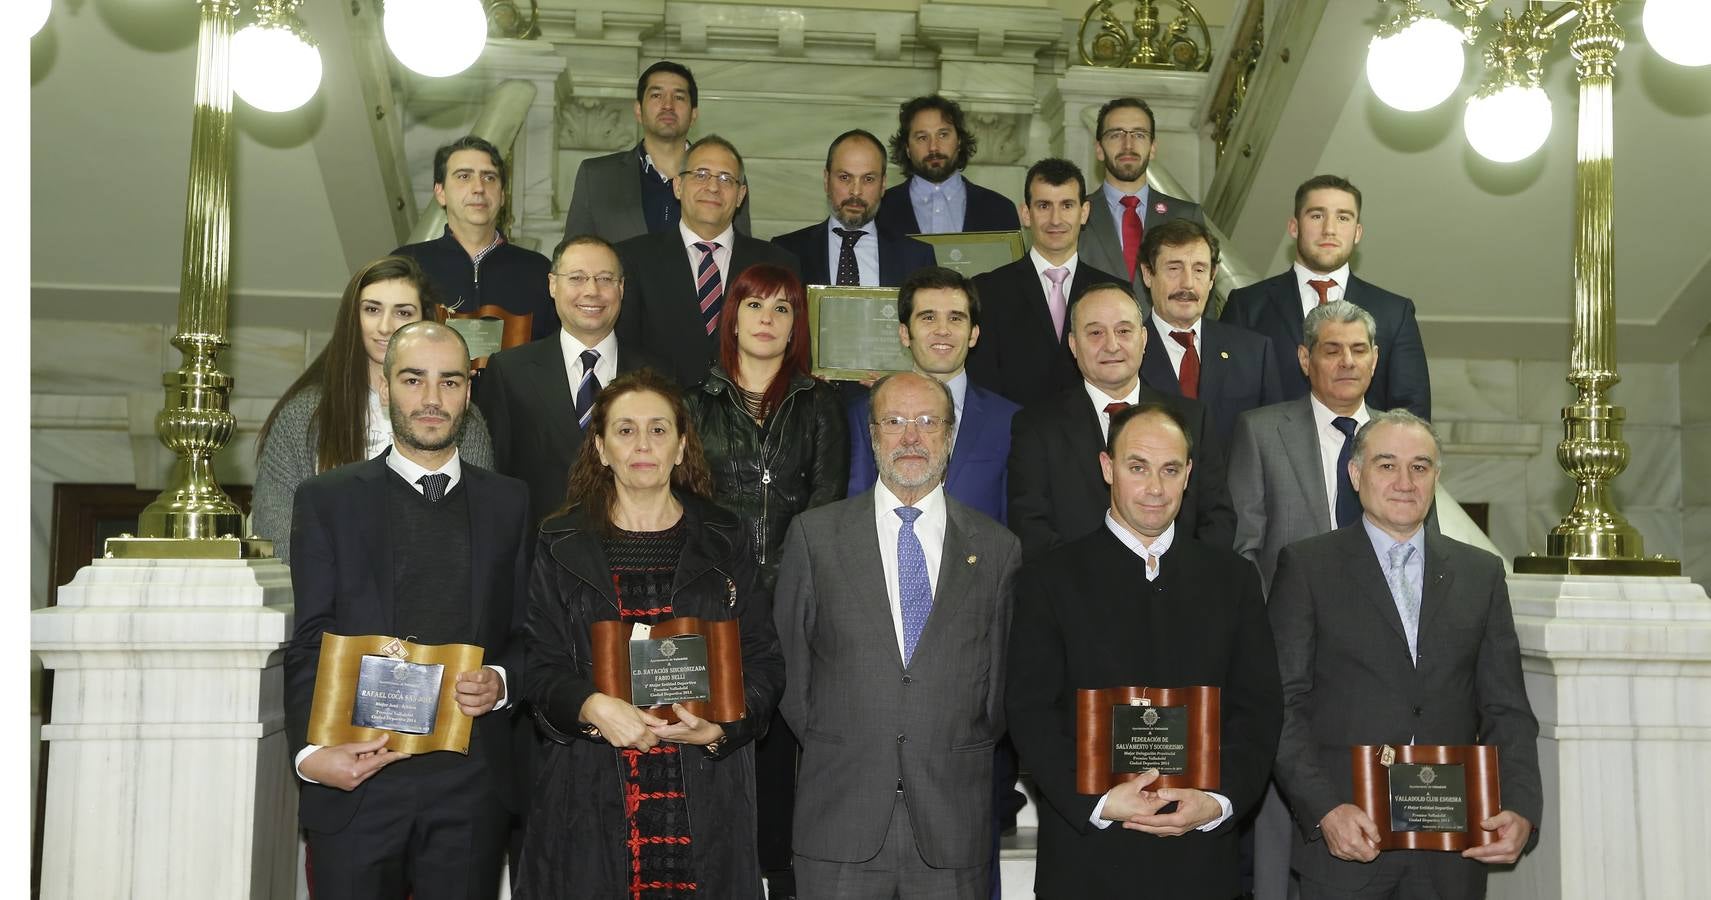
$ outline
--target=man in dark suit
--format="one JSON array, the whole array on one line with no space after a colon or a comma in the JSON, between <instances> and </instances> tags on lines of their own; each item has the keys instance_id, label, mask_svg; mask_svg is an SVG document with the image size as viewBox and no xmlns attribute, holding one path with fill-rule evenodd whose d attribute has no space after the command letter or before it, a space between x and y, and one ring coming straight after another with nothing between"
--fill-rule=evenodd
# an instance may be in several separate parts
<instances>
[{"instance_id":1,"label":"man in dark suit","mask_svg":"<svg viewBox=\"0 0 1711 900\"><path fill-rule=\"evenodd\" d=\"M686 172L673 186L682 204L682 219L674 230L635 237L616 246L627 273L617 331L620 341L671 363L670 375L686 387L699 383L718 353L716 330L727 285L750 264L770 263L798 273L797 257L773 244L736 232L731 224L736 209L746 197L747 188L742 159L734 146L717 135L708 135L692 145L685 160Z\"/></svg>"},{"instance_id":2,"label":"man in dark suit","mask_svg":"<svg viewBox=\"0 0 1711 900\"><path fill-rule=\"evenodd\" d=\"M1101 106L1095 125L1095 156L1106 167L1103 186L1087 198L1092 205L1083 254L1094 267L1123 275L1138 298L1147 296L1140 272L1141 246L1146 230L1173 219L1184 218L1203 223L1203 215L1198 204L1153 190L1146 181L1146 171L1157 152L1155 119L1148 103L1136 97L1118 97Z\"/></svg>"},{"instance_id":3,"label":"man in dark suit","mask_svg":"<svg viewBox=\"0 0 1711 900\"><path fill-rule=\"evenodd\" d=\"M1143 240L1141 274L1152 298L1151 313L1145 320L1149 346L1156 348L1143 359L1141 377L1151 386L1201 401L1212 413L1221 447L1229 448L1238 415L1248 410L1282 401L1270 342L1257 334L1203 317L1218 261L1218 242L1201 223L1187 219L1174 219L1149 230Z\"/></svg>"},{"instance_id":4,"label":"man in dark suit","mask_svg":"<svg viewBox=\"0 0 1711 900\"><path fill-rule=\"evenodd\" d=\"M1223 450L1216 445L1216 430L1205 407L1197 401L1156 392L1137 377L1147 343L1139 302L1119 283L1093 286L1070 306L1070 347L1084 380L1053 398L1024 408L1014 417L1008 478L1010 527L1020 538L1029 560L1097 529L1110 498L1097 463L1113 413L1145 401L1173 406L1188 424L1195 474L1189 482L1176 520L1183 532L1211 546L1230 547L1236 523L1225 481Z\"/></svg>"},{"instance_id":5,"label":"man in dark suit","mask_svg":"<svg viewBox=\"0 0 1711 900\"><path fill-rule=\"evenodd\" d=\"M615 249L600 237L582 235L564 239L555 250L556 265L548 281L562 326L558 335L495 354L490 358L474 394L493 439L495 469L529 484L530 522L538 522L565 502L566 478L583 444L587 419L598 391L620 374L647 366L663 371L665 366L633 347L621 345L614 332L624 289L624 273Z\"/></svg>"},{"instance_id":6,"label":"man in dark suit","mask_svg":"<svg viewBox=\"0 0 1711 900\"><path fill-rule=\"evenodd\" d=\"M967 127L962 109L955 101L935 94L911 99L900 106L898 131L890 138L891 158L906 176L904 181L886 191L878 213L881 227L904 235L1015 230L1020 227L1013 204L1003 195L970 182L961 173L977 150L977 139Z\"/></svg>"},{"instance_id":7,"label":"man in dark suit","mask_svg":"<svg viewBox=\"0 0 1711 900\"><path fill-rule=\"evenodd\" d=\"M1174 520L1192 471L1188 430L1172 407L1146 403L1115 415L1100 463L1110 494L1103 528L1033 560L1020 572L1007 683L1007 708L1013 740L1046 801L1041 809L1035 891L1040 899L1147 896L1228 900L1238 894L1236 821L1254 808L1262 794L1277 746L1282 704L1274 646L1257 578L1227 547L1203 545L1178 529ZM1165 687L1212 686L1220 689L1220 777L1217 789L1153 788L1157 769L1093 797L1076 789L1076 691L1129 685Z\"/></svg>"},{"instance_id":8,"label":"man in dark suit","mask_svg":"<svg viewBox=\"0 0 1711 900\"><path fill-rule=\"evenodd\" d=\"M946 496L942 486L956 417L949 390L936 379L904 372L876 382L873 393L873 448L880 479L871 492L799 514L788 527L773 611L789 675L780 709L802 742L793 844L799 895L822 900L873 898L983 900L989 896L993 745L1003 731L1004 663L1011 609L1011 583L1021 555L1016 538L997 523Z\"/></svg>"},{"instance_id":9,"label":"man in dark suit","mask_svg":"<svg viewBox=\"0 0 1711 900\"><path fill-rule=\"evenodd\" d=\"M885 148L876 136L858 128L841 134L829 147L823 178L830 214L826 221L773 238L774 242L798 258L804 284L898 287L915 270L936 264L932 246L880 225L874 218L880 211L885 174Z\"/></svg>"},{"instance_id":10,"label":"man in dark suit","mask_svg":"<svg viewBox=\"0 0 1711 900\"><path fill-rule=\"evenodd\" d=\"M377 458L335 469L303 482L295 496L292 546L296 625L284 658L287 728L301 785L298 817L307 834L317 899L496 898L508 817L519 805L512 761L508 684L521 684L529 535L527 489L521 482L460 462L456 445L468 402L469 353L457 332L437 323L416 321L393 333L385 362L382 394L394 426L394 446ZM482 646L484 667L455 675L456 700L461 713L475 718L467 756L447 751L414 757L386 749L386 738L329 746L310 745L307 736L324 632L346 635L390 635L425 644L466 643Z\"/></svg>"},{"instance_id":11,"label":"man in dark suit","mask_svg":"<svg viewBox=\"0 0 1711 900\"><path fill-rule=\"evenodd\" d=\"M1367 402L1376 409L1406 409L1427 420L1431 418L1431 394L1427 361L1412 301L1351 275L1350 259L1364 232L1360 223L1361 194L1353 184L1338 176L1321 174L1303 183L1297 190L1287 233L1296 241L1296 261L1289 271L1232 292L1219 318L1264 335L1272 341L1284 397L1294 399L1308 394L1307 379L1289 359L1301 342L1304 315L1315 306L1343 299L1368 311L1376 323L1376 345L1384 354L1368 389Z\"/></svg>"},{"instance_id":12,"label":"man in dark suit","mask_svg":"<svg viewBox=\"0 0 1711 900\"><path fill-rule=\"evenodd\" d=\"M1359 523L1296 543L1282 551L1269 604L1286 709L1274 775L1294 813L1298 830L1292 858L1304 898L1483 897L1488 864L1512 864L1531 843L1543 802L1537 744L1539 729L1523 684L1520 653L1502 564L1492 555L1424 528L1440 469L1441 445L1430 425L1407 411L1378 412L1356 435L1350 474L1357 484L1363 515ZM1496 843L1455 853L1376 849L1377 828L1367 813L1354 804L1349 745L1485 743L1499 747L1502 812L1468 825L1497 833Z\"/></svg>"},{"instance_id":13,"label":"man in dark suit","mask_svg":"<svg viewBox=\"0 0 1711 900\"><path fill-rule=\"evenodd\" d=\"M1025 178L1021 218L1032 234L1032 247L1026 257L974 278L983 300L982 314L986 324L981 342L971 353L968 364L971 379L1022 406L1034 404L1078 384L1082 380L1067 345L1068 305L1092 284L1124 281L1087 263L1078 254L1079 239L1089 213L1082 171L1067 160L1048 158L1033 164Z\"/></svg>"},{"instance_id":14,"label":"man in dark suit","mask_svg":"<svg viewBox=\"0 0 1711 900\"><path fill-rule=\"evenodd\" d=\"M698 86L690 68L664 59L649 66L637 81L634 115L643 135L637 146L582 161L578 168L566 221L565 238L591 234L614 244L641 235L671 231L680 219L681 204L673 190L673 181L683 169L688 142L686 137L698 119ZM746 200L738 206L733 226L742 233L750 233L749 209Z\"/></svg>"}]
</instances>

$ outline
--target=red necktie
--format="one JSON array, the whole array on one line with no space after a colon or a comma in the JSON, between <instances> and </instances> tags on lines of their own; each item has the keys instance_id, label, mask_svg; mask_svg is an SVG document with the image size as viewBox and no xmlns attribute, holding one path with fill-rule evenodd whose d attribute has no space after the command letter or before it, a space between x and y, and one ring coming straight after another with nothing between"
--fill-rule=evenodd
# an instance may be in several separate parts
<instances>
[{"instance_id":1,"label":"red necktie","mask_svg":"<svg viewBox=\"0 0 1711 900\"><path fill-rule=\"evenodd\" d=\"M1170 331L1170 337L1186 349L1179 372L1179 383L1182 395L1189 398L1197 399L1200 373L1200 363L1194 342L1194 333L1190 331Z\"/></svg>"},{"instance_id":2,"label":"red necktie","mask_svg":"<svg viewBox=\"0 0 1711 900\"><path fill-rule=\"evenodd\" d=\"M1124 260L1127 266L1129 278L1134 280L1140 246L1144 231L1142 221L1137 212L1139 196L1126 196L1121 198L1120 202L1124 209L1121 226L1122 232L1121 237Z\"/></svg>"},{"instance_id":3,"label":"red necktie","mask_svg":"<svg viewBox=\"0 0 1711 900\"><path fill-rule=\"evenodd\" d=\"M1319 296L1319 305L1323 305L1329 301L1328 290L1337 284L1334 279L1315 279L1306 282L1316 290Z\"/></svg>"},{"instance_id":4,"label":"red necktie","mask_svg":"<svg viewBox=\"0 0 1711 900\"><path fill-rule=\"evenodd\" d=\"M1132 405L1125 401L1115 401L1107 404L1104 408L1104 412L1109 416L1113 416L1129 408Z\"/></svg>"}]
</instances>

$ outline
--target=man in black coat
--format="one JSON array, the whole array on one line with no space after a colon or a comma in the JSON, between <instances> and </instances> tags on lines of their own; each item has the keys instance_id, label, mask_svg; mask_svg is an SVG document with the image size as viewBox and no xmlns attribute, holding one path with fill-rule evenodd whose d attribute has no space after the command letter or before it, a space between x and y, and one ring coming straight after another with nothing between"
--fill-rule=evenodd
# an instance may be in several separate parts
<instances>
[{"instance_id":1,"label":"man in black coat","mask_svg":"<svg viewBox=\"0 0 1711 900\"><path fill-rule=\"evenodd\" d=\"M961 174L977 150L977 139L967 127L962 109L955 101L935 94L911 99L899 108L899 130L890 138L891 157L907 178L885 192L878 217L881 227L904 235L1017 230L1020 226L1013 204L1003 195L970 182Z\"/></svg>"},{"instance_id":2,"label":"man in black coat","mask_svg":"<svg viewBox=\"0 0 1711 900\"><path fill-rule=\"evenodd\" d=\"M1216 444L1215 429L1205 407L1196 401L1152 390L1137 377L1147 338L1138 301L1121 284L1095 285L1070 305L1070 345L1083 379L1081 383L1050 399L1024 408L1013 420L1008 482L1010 528L1017 534L1029 559L1096 530L1109 503L1109 494L1097 463L1113 413L1144 402L1172 405L1188 425L1194 470L1175 520L1183 532L1212 547L1229 548L1234 542L1235 516L1226 485L1223 451Z\"/></svg>"},{"instance_id":3,"label":"man in black coat","mask_svg":"<svg viewBox=\"0 0 1711 900\"><path fill-rule=\"evenodd\" d=\"M1283 708L1275 652L1257 574L1227 547L1207 545L1190 537L1174 521L1192 471L1188 430L1172 407L1144 403L1116 415L1100 465L1111 489L1102 527L1025 565L1018 577L1006 691L1009 732L1042 793L1035 892L1043 900L1136 897L1230 899L1239 893L1236 822L1257 807L1275 752ZM1156 770L1115 786L1100 797L1077 792L1076 691L1121 686L1179 687L1212 686L1220 689L1219 783L1212 790L1155 787Z\"/></svg>"},{"instance_id":4,"label":"man in black coat","mask_svg":"<svg viewBox=\"0 0 1711 900\"><path fill-rule=\"evenodd\" d=\"M683 205L677 229L635 237L616 245L627 276L616 332L621 342L669 362L671 375L685 387L700 383L718 352L717 325L729 284L748 266L765 262L799 273L797 258L774 244L737 232L732 225L736 210L748 193L741 155L731 143L716 135L707 135L692 145L685 159L686 172L673 186Z\"/></svg>"},{"instance_id":5,"label":"man in black coat","mask_svg":"<svg viewBox=\"0 0 1711 900\"><path fill-rule=\"evenodd\" d=\"M800 263L803 283L810 285L850 285L899 287L915 270L936 264L933 247L880 224L875 218L881 208L886 162L884 145L871 133L856 128L841 135L830 144L823 176L826 195L831 214L827 220L774 238L773 242L792 253Z\"/></svg>"},{"instance_id":6,"label":"man in black coat","mask_svg":"<svg viewBox=\"0 0 1711 900\"><path fill-rule=\"evenodd\" d=\"M456 445L468 400L469 350L455 332L438 323L416 322L393 333L382 392L394 425L394 446L380 457L334 469L303 482L295 497L292 546L296 625L283 665L287 732L301 786L298 815L312 853L316 898L361 900L448 897L495 898L510 814L520 808L511 751L511 685L521 686L529 534L527 491L521 482L460 462ZM324 747L307 742L323 634L352 635L389 635L425 644L468 643L484 648L482 668L456 674L455 689L460 712L475 718L468 755L444 751L413 757L386 749L386 738Z\"/></svg>"},{"instance_id":7,"label":"man in black coat","mask_svg":"<svg viewBox=\"0 0 1711 900\"><path fill-rule=\"evenodd\" d=\"M1221 320L1250 329L1271 339L1284 399L1297 399L1309 393L1308 381L1294 360L1295 348L1301 344L1306 311L1327 302L1343 299L1365 309L1375 320L1380 361L1367 394L1367 404L1376 409L1407 409L1423 419L1431 419L1431 393L1428 366L1412 301L1351 275L1350 258L1363 233L1359 218L1362 198L1356 186L1337 175L1319 175L1303 183L1296 192L1294 212L1287 230L1296 243L1296 261L1288 271L1232 292L1220 316Z\"/></svg>"}]
</instances>

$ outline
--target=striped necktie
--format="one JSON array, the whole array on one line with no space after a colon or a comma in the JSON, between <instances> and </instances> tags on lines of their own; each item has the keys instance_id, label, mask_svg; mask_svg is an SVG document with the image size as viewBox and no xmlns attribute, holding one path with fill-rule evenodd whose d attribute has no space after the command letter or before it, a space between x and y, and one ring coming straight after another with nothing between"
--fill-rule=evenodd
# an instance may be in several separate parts
<instances>
[{"instance_id":1,"label":"striped necktie","mask_svg":"<svg viewBox=\"0 0 1711 900\"><path fill-rule=\"evenodd\" d=\"M696 242L692 245L702 254L698 266L696 277L697 298L704 322L706 334L711 335L717 327L722 306L722 298L723 288L714 254L722 246L717 242Z\"/></svg>"}]
</instances>

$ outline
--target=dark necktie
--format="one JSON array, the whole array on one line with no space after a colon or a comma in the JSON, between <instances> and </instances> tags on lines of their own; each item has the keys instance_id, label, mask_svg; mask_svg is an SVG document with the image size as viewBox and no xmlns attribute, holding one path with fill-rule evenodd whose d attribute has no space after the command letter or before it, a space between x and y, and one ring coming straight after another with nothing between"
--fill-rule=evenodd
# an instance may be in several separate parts
<instances>
[{"instance_id":1,"label":"dark necktie","mask_svg":"<svg viewBox=\"0 0 1711 900\"><path fill-rule=\"evenodd\" d=\"M590 349L582 352L579 357L583 371L575 396L575 410L577 414L579 428L586 429L590 418L594 401L602 387L595 373L595 367L599 359L599 351Z\"/></svg>"},{"instance_id":2,"label":"dark necktie","mask_svg":"<svg viewBox=\"0 0 1711 900\"><path fill-rule=\"evenodd\" d=\"M852 230L834 227L833 231L839 236L842 242L839 252L835 285L843 286L860 286L860 272L855 253L855 245L866 233L861 230Z\"/></svg>"},{"instance_id":3,"label":"dark necktie","mask_svg":"<svg viewBox=\"0 0 1711 900\"><path fill-rule=\"evenodd\" d=\"M1353 440L1358 424L1353 418L1340 416L1333 420L1333 426L1345 436L1337 461L1337 483L1335 517L1337 527L1344 527L1353 523L1359 518L1362 509L1358 496L1349 477L1348 468L1351 457Z\"/></svg>"},{"instance_id":4,"label":"dark necktie","mask_svg":"<svg viewBox=\"0 0 1711 900\"><path fill-rule=\"evenodd\" d=\"M1142 221L1137 211L1139 196L1125 196L1119 201L1124 208L1121 226L1121 240L1124 259L1127 266L1129 277L1132 281L1135 275L1140 245L1143 238L1144 230Z\"/></svg>"},{"instance_id":5,"label":"dark necktie","mask_svg":"<svg viewBox=\"0 0 1711 900\"><path fill-rule=\"evenodd\" d=\"M717 327L722 306L722 284L714 253L722 246L717 242L696 242L692 245L701 253L696 275L696 285L698 302L704 321L706 334L711 335Z\"/></svg>"},{"instance_id":6,"label":"dark necktie","mask_svg":"<svg viewBox=\"0 0 1711 900\"><path fill-rule=\"evenodd\" d=\"M434 473L421 476L416 483L422 486L424 496L431 502L437 503L444 498L451 479L448 474L440 473Z\"/></svg>"},{"instance_id":7,"label":"dark necktie","mask_svg":"<svg viewBox=\"0 0 1711 900\"><path fill-rule=\"evenodd\" d=\"M1330 288L1336 286L1337 282L1333 279L1312 279L1307 282L1309 286L1313 287L1319 295L1319 305L1323 305L1329 301L1329 297L1328 292Z\"/></svg>"},{"instance_id":8,"label":"dark necktie","mask_svg":"<svg viewBox=\"0 0 1711 900\"><path fill-rule=\"evenodd\" d=\"M1200 375L1200 362L1194 342L1194 333L1190 331L1172 331L1169 336L1186 349L1179 372L1179 385L1183 396L1197 399Z\"/></svg>"},{"instance_id":9,"label":"dark necktie","mask_svg":"<svg viewBox=\"0 0 1711 900\"><path fill-rule=\"evenodd\" d=\"M898 536L897 557L898 561L899 597L904 642L903 655L904 665L908 665L932 608L932 588L922 545L914 530L914 523L921 513L916 507L896 507L894 511L902 521Z\"/></svg>"}]
</instances>

